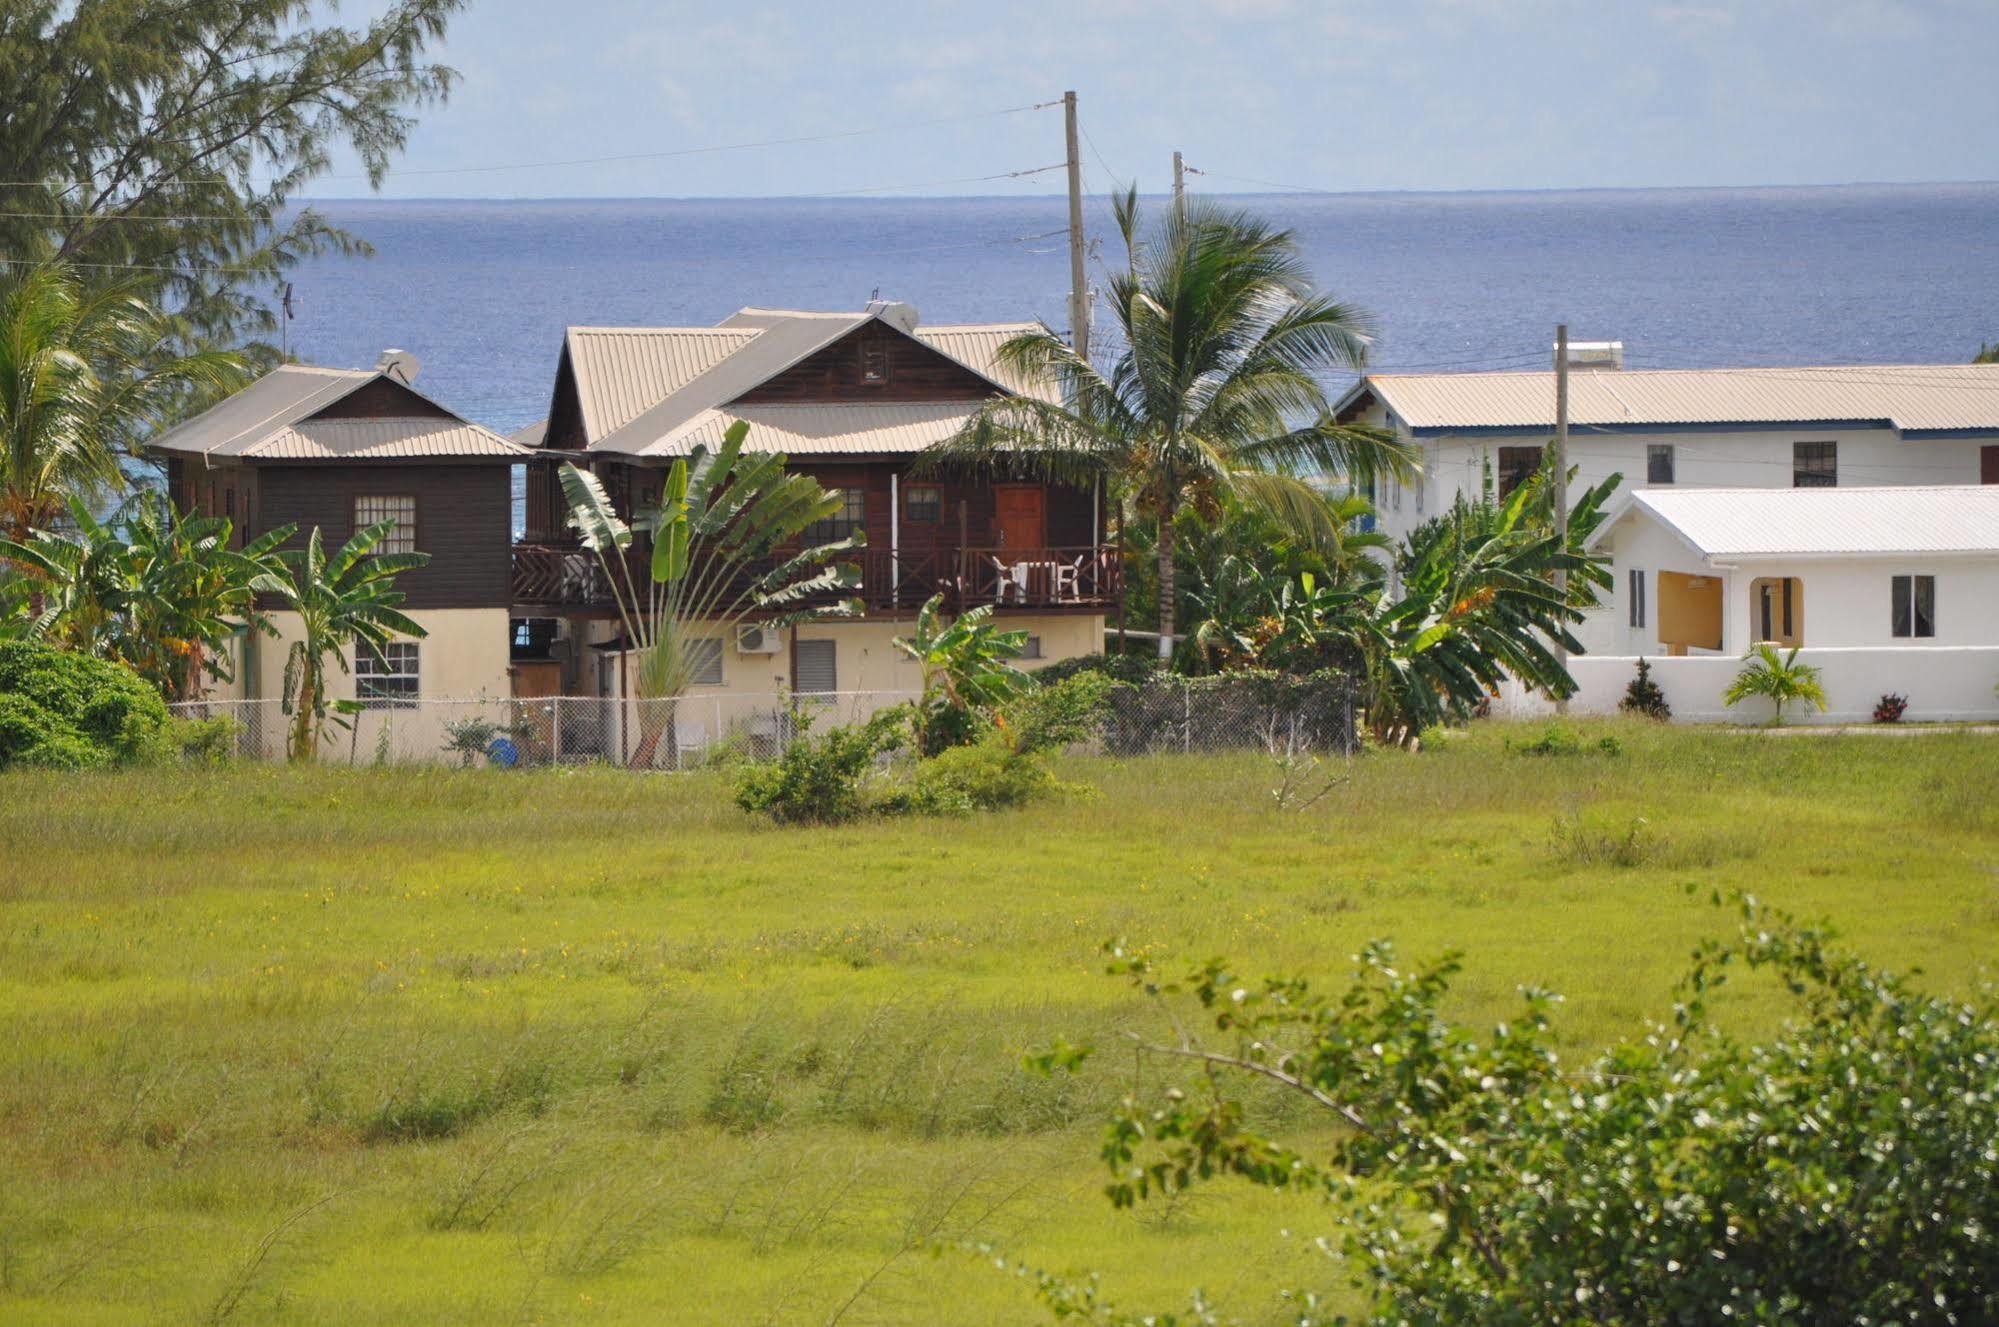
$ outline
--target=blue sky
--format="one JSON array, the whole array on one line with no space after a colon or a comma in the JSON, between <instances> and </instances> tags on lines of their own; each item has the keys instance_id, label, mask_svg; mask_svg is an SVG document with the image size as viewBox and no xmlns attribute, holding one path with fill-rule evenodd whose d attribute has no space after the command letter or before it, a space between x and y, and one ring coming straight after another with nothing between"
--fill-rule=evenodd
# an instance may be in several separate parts
<instances>
[{"instance_id":1,"label":"blue sky","mask_svg":"<svg viewBox=\"0 0 1999 1327\"><path fill-rule=\"evenodd\" d=\"M1346 191L1791 184L1999 179L1999 2L1987 0L1044 0L682 3L678 0L473 0L440 52L464 77L450 104L426 112L387 196L734 196L876 190L914 194L1056 192L1060 172L990 182L973 178L1050 165L1062 157L1060 111L1025 112L922 126L914 122L1030 104L1079 91L1091 189L1135 177L1148 192L1165 187L1175 147L1209 176L1194 186L1241 193L1262 181ZM785 147L574 166L464 172L469 167L660 152L878 126L909 126L893 132ZM315 196L357 196L366 186L349 175L317 184ZM385 0L348 0L349 19L381 9Z\"/></svg>"}]
</instances>

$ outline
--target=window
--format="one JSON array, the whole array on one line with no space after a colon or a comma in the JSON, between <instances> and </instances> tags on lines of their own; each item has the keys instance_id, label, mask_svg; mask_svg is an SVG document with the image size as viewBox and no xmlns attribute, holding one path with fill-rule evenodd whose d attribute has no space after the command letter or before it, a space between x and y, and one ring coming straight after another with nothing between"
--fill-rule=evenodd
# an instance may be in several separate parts
<instances>
[{"instance_id":1,"label":"window","mask_svg":"<svg viewBox=\"0 0 1999 1327\"><path fill-rule=\"evenodd\" d=\"M235 515L235 490L233 486L227 486L224 491L224 498L223 515L233 522Z\"/></svg>"},{"instance_id":2,"label":"window","mask_svg":"<svg viewBox=\"0 0 1999 1327\"><path fill-rule=\"evenodd\" d=\"M718 686L724 684L722 640L714 638L700 638L687 640L684 645L689 683L693 685Z\"/></svg>"},{"instance_id":3,"label":"window","mask_svg":"<svg viewBox=\"0 0 1999 1327\"><path fill-rule=\"evenodd\" d=\"M1539 446L1503 446L1498 449L1498 498L1505 499L1540 468L1543 449Z\"/></svg>"},{"instance_id":4,"label":"window","mask_svg":"<svg viewBox=\"0 0 1999 1327\"><path fill-rule=\"evenodd\" d=\"M807 526L801 537L807 546L821 544L844 538L865 525L865 493L860 489L848 488L840 491L841 507L832 515Z\"/></svg>"},{"instance_id":5,"label":"window","mask_svg":"<svg viewBox=\"0 0 1999 1327\"><path fill-rule=\"evenodd\" d=\"M1895 638L1926 638L1935 636L1934 576L1929 575L1898 575L1891 578L1891 632Z\"/></svg>"},{"instance_id":6,"label":"window","mask_svg":"<svg viewBox=\"0 0 1999 1327\"><path fill-rule=\"evenodd\" d=\"M942 507L941 488L934 485L911 485L904 490L905 518L912 523L935 523L941 519Z\"/></svg>"},{"instance_id":7,"label":"window","mask_svg":"<svg viewBox=\"0 0 1999 1327\"><path fill-rule=\"evenodd\" d=\"M870 337L860 341L860 381L866 385L886 385L890 379L890 367L887 341L879 337Z\"/></svg>"},{"instance_id":8,"label":"window","mask_svg":"<svg viewBox=\"0 0 1999 1327\"><path fill-rule=\"evenodd\" d=\"M1794 487L1837 487L1837 443L1832 441L1794 443Z\"/></svg>"},{"instance_id":9,"label":"window","mask_svg":"<svg viewBox=\"0 0 1999 1327\"><path fill-rule=\"evenodd\" d=\"M1648 483L1652 485L1670 485L1675 483L1675 455L1674 446L1670 444L1652 444L1648 446Z\"/></svg>"},{"instance_id":10,"label":"window","mask_svg":"<svg viewBox=\"0 0 1999 1327\"><path fill-rule=\"evenodd\" d=\"M794 678L794 692L803 695L829 695L837 691L836 642L830 639L800 640L795 642L796 674Z\"/></svg>"},{"instance_id":11,"label":"window","mask_svg":"<svg viewBox=\"0 0 1999 1327\"><path fill-rule=\"evenodd\" d=\"M419 647L415 641L391 641L378 650L358 641L355 648L356 697L372 708L391 708L412 706L419 694Z\"/></svg>"},{"instance_id":12,"label":"window","mask_svg":"<svg viewBox=\"0 0 1999 1327\"><path fill-rule=\"evenodd\" d=\"M1038 660L1043 658L1042 638L1037 635L1030 634L1025 639L1020 657L1024 660Z\"/></svg>"},{"instance_id":13,"label":"window","mask_svg":"<svg viewBox=\"0 0 1999 1327\"><path fill-rule=\"evenodd\" d=\"M416 523L416 498L409 495L390 496L357 496L354 503L356 532L384 521L391 522L391 529L372 551L381 554L417 552Z\"/></svg>"},{"instance_id":14,"label":"window","mask_svg":"<svg viewBox=\"0 0 1999 1327\"><path fill-rule=\"evenodd\" d=\"M1628 574L1629 597L1629 625L1634 628L1644 628L1647 624L1646 581L1644 571L1639 569L1631 569Z\"/></svg>"}]
</instances>

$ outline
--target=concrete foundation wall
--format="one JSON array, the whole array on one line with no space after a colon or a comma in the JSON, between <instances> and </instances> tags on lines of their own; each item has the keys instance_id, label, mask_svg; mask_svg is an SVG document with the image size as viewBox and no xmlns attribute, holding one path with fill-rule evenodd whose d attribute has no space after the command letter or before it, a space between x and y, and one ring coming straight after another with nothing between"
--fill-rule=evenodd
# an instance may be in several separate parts
<instances>
[{"instance_id":1,"label":"concrete foundation wall","mask_svg":"<svg viewBox=\"0 0 1999 1327\"><path fill-rule=\"evenodd\" d=\"M1794 703L1786 706L1785 723L1867 723L1880 696L1891 692L1909 697L1905 721L1999 720L1999 647L1813 648L1806 646L1797 661L1819 667L1828 702L1827 712ZM1674 721L1760 723L1769 720L1773 709L1768 701L1748 700L1732 708L1725 705L1722 697L1744 664L1738 657L1708 655L1673 658L1649 657L1652 675L1672 707ZM1636 656L1591 656L1572 659L1569 668L1580 689L1569 705L1572 715L1615 714L1636 669ZM1494 713L1515 717L1552 715L1552 703L1509 682L1493 705Z\"/></svg>"}]
</instances>

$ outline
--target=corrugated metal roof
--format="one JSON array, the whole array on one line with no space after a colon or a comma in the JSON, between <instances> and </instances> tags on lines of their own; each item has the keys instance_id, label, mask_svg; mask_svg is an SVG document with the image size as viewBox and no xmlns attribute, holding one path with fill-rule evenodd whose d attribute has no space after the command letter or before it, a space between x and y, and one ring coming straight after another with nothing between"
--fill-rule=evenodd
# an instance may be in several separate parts
<instances>
[{"instance_id":1,"label":"corrugated metal roof","mask_svg":"<svg viewBox=\"0 0 1999 1327\"><path fill-rule=\"evenodd\" d=\"M1003 365L998 354L1000 346L1017 336L1042 330L1038 323L918 326L914 336L1010 391L1053 401L1059 400L1059 391L1053 382L1034 382Z\"/></svg>"},{"instance_id":2,"label":"corrugated metal roof","mask_svg":"<svg viewBox=\"0 0 1999 1327\"><path fill-rule=\"evenodd\" d=\"M522 449L484 428L454 415L314 420L313 415L384 375L378 370L343 370L283 364L212 408L147 441L150 448L190 455L260 459L317 460L350 458L401 459L425 457L523 459Z\"/></svg>"},{"instance_id":3,"label":"corrugated metal roof","mask_svg":"<svg viewBox=\"0 0 1999 1327\"><path fill-rule=\"evenodd\" d=\"M915 311L888 304L857 313L744 308L714 328L571 328L568 343L590 450L635 455L677 455L691 445L689 429L713 423L707 416L821 349L879 317L903 331ZM1030 323L917 326L913 336L1004 390L1027 394L1032 384L997 364L997 350L1006 340L1037 327ZM901 423L877 425L878 415L839 415L840 406L826 405L815 423L792 419L785 427L800 427L798 450L862 452L903 450ZM865 434L888 430L882 437L860 437L841 445L823 432L829 421L849 417ZM962 401L948 407L958 419L968 411ZM1038 392L1052 400L1052 384Z\"/></svg>"},{"instance_id":4,"label":"corrugated metal roof","mask_svg":"<svg viewBox=\"0 0 1999 1327\"><path fill-rule=\"evenodd\" d=\"M571 327L566 335L587 437L601 438L626 424L757 338L760 332L752 328L641 328Z\"/></svg>"},{"instance_id":5,"label":"corrugated metal roof","mask_svg":"<svg viewBox=\"0 0 1999 1327\"><path fill-rule=\"evenodd\" d=\"M511 460L523 459L520 448L482 427L463 421L430 417L309 419L275 432L235 454L251 458L307 460L499 457Z\"/></svg>"},{"instance_id":6,"label":"corrugated metal roof","mask_svg":"<svg viewBox=\"0 0 1999 1327\"><path fill-rule=\"evenodd\" d=\"M1860 366L1571 371L1570 418L1576 426L1627 427L1682 424L1883 422L1902 431L1999 430L1999 365L1880 365ZM1369 375L1364 384L1413 429L1554 427L1554 371Z\"/></svg>"},{"instance_id":7,"label":"corrugated metal roof","mask_svg":"<svg viewBox=\"0 0 1999 1327\"><path fill-rule=\"evenodd\" d=\"M1705 556L1720 560L1757 557L1798 556L1999 553L1999 485L1846 488L1736 489L1690 488L1636 489L1620 516L1604 525L1593 542L1602 544L1627 517L1648 516L1674 531Z\"/></svg>"},{"instance_id":8,"label":"corrugated metal roof","mask_svg":"<svg viewBox=\"0 0 1999 1327\"><path fill-rule=\"evenodd\" d=\"M764 404L705 410L640 454L655 457L686 456L695 446L717 447L730 424L740 419L750 424L745 450L803 455L912 455L955 434L980 404L964 401L944 403Z\"/></svg>"}]
</instances>

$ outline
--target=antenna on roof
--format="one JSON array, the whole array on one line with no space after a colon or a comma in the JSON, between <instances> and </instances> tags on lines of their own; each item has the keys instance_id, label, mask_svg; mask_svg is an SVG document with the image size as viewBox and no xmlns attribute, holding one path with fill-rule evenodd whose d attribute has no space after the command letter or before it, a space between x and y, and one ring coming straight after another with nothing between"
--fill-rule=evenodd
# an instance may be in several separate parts
<instances>
[{"instance_id":1,"label":"antenna on roof","mask_svg":"<svg viewBox=\"0 0 1999 1327\"><path fill-rule=\"evenodd\" d=\"M869 298L869 304L877 303L881 297L881 288L877 285L873 289Z\"/></svg>"}]
</instances>

